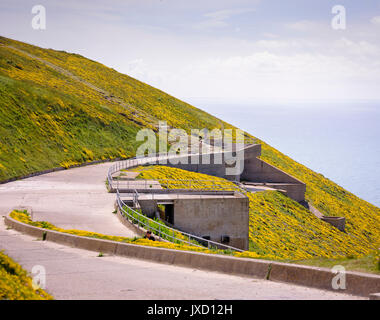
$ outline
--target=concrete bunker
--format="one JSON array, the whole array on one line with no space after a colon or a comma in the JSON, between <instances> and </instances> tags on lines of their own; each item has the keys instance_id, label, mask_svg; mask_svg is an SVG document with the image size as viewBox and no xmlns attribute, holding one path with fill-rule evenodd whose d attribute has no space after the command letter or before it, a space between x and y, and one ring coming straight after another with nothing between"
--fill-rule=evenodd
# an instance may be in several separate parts
<instances>
[{"instance_id":1,"label":"concrete bunker","mask_svg":"<svg viewBox=\"0 0 380 320\"><path fill-rule=\"evenodd\" d=\"M298 202L305 201L306 184L292 176L270 164L259 158L261 155L261 144L253 144L247 145L240 150L232 152L232 157L236 157L237 153L241 153L241 156L235 161L240 161L240 166L244 169L238 174L228 174L227 168L236 167L236 164L228 164L231 152L225 152L210 153L199 155L190 154L176 159L176 163L168 162L161 162L155 163L178 168L194 172L202 173L227 179L233 181L246 182L250 184L264 185L271 188L280 190L285 192L287 196Z\"/></svg>"},{"instance_id":2,"label":"concrete bunker","mask_svg":"<svg viewBox=\"0 0 380 320\"><path fill-rule=\"evenodd\" d=\"M138 203L143 214L151 218L159 217L169 225L181 231L185 232L213 241L234 247L244 250L248 250L249 244L249 200L244 194L232 192L225 192L220 195L214 194L207 195L203 194L154 194L154 200L151 194L139 194Z\"/></svg>"}]
</instances>

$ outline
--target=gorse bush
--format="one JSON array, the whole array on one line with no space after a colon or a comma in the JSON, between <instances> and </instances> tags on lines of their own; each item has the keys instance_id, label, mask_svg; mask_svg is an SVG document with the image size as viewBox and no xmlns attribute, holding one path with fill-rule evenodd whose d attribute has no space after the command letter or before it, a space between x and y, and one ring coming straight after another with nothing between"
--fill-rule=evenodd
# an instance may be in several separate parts
<instances>
[{"instance_id":1,"label":"gorse bush","mask_svg":"<svg viewBox=\"0 0 380 320\"><path fill-rule=\"evenodd\" d=\"M10 258L0 251L0 300L50 300L53 298L47 293L41 289L34 290L32 280L24 269Z\"/></svg>"},{"instance_id":2,"label":"gorse bush","mask_svg":"<svg viewBox=\"0 0 380 320\"><path fill-rule=\"evenodd\" d=\"M377 249L376 253L375 254L374 263L376 267L377 270L380 271L380 249Z\"/></svg>"},{"instance_id":3,"label":"gorse bush","mask_svg":"<svg viewBox=\"0 0 380 320\"><path fill-rule=\"evenodd\" d=\"M380 245L380 208L377 207L361 199L344 189L325 177L321 174L316 173L279 152L262 141L258 140L262 145L262 158L266 161L306 183L306 200L308 201L326 216L337 216L346 218L346 233L357 239L363 246L367 247L378 248Z\"/></svg>"}]
</instances>

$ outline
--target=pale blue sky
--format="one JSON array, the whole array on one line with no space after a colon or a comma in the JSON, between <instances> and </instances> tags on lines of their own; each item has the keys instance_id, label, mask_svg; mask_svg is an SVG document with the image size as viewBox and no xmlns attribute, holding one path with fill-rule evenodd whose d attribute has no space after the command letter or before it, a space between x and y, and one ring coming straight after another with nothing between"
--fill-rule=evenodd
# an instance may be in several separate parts
<instances>
[{"instance_id":1,"label":"pale blue sky","mask_svg":"<svg viewBox=\"0 0 380 320\"><path fill-rule=\"evenodd\" d=\"M0 34L12 38L45 47L77 53L98 61L141 80L185 100L196 97L215 99L255 101L329 100L380 99L380 0L348 1L322 0L318 1L306 0L238 0L233 1L133 0L89 1L59 0L33 1L2 0L0 4ZM37 4L45 5L47 15L47 30L32 30L32 7ZM344 5L347 15L347 30L331 29L332 7L337 4Z\"/></svg>"}]
</instances>

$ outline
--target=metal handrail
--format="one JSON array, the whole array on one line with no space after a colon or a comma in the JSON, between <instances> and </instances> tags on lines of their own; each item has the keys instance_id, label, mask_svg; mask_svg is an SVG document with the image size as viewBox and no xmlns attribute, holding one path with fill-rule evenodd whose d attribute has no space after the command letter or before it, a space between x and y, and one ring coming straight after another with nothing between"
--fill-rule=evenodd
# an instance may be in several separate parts
<instances>
[{"instance_id":1,"label":"metal handrail","mask_svg":"<svg viewBox=\"0 0 380 320\"><path fill-rule=\"evenodd\" d=\"M207 242L207 248L217 247L215 248L226 248L224 250L231 250L241 252L243 252L243 250L230 246L226 245L210 240L188 233L163 225L164 229L162 231L160 223L134 210L127 205L120 197L119 190L117 190L117 204L122 216L133 223L137 222L138 227L141 226L147 230L150 230L154 233L159 236L159 238L168 240L174 243L176 241L192 246L204 248L206 247L195 243L190 240L194 240L201 243ZM176 232L187 238L188 240L183 239L176 237ZM149 222L159 225L158 229L149 224ZM165 233L165 229L169 230L171 234ZM163 235L167 236L164 238L161 236ZM129 212L133 212L134 216ZM147 223L143 221L149 221Z\"/></svg>"},{"instance_id":2,"label":"metal handrail","mask_svg":"<svg viewBox=\"0 0 380 320\"><path fill-rule=\"evenodd\" d=\"M134 157L123 161L119 161L109 168L108 175L108 182L111 189L114 189L112 176L115 173L121 170L142 165L151 163L152 164L159 163L159 161L185 157L186 155L182 154L172 154L167 152L163 152L165 153L152 154L147 157ZM202 155L201 153L195 153L193 154L187 154L188 156L191 155L191 156ZM120 183L117 179L117 185ZM222 151L222 153L224 152L226 151Z\"/></svg>"},{"instance_id":3,"label":"metal handrail","mask_svg":"<svg viewBox=\"0 0 380 320\"><path fill-rule=\"evenodd\" d=\"M139 197L137 190L134 190L133 201L134 206L136 207L138 204L138 195Z\"/></svg>"},{"instance_id":4,"label":"metal handrail","mask_svg":"<svg viewBox=\"0 0 380 320\"><path fill-rule=\"evenodd\" d=\"M172 158L177 157L183 157L183 155L171 155L164 153L153 156L142 158L138 158L134 157L123 161L118 162L109 168L107 177L109 186L111 190L117 189L121 189L120 187L126 185L128 189L132 190L136 188L136 184L138 184L138 181L134 180L132 189L128 187L131 183L128 181L113 180L112 175L121 170L130 168L146 164L153 163L157 163L158 161ZM197 189L197 191L234 191L242 194L246 194L246 190L238 186L233 186L229 185L221 190L216 188L216 186L220 187L224 186L216 181L210 180L198 180L203 182L207 181L214 182L211 186L204 187L201 189ZM162 181L164 185L166 181L167 182L171 182L171 186L177 186L181 185L178 181L185 181L190 183L194 180L186 180L164 179L157 179L158 181ZM142 184L147 184L147 180L143 180ZM232 189L234 190L227 190ZM116 184L116 186L113 185Z\"/></svg>"},{"instance_id":5,"label":"metal handrail","mask_svg":"<svg viewBox=\"0 0 380 320\"><path fill-rule=\"evenodd\" d=\"M246 194L246 190L234 184L228 184L212 180L188 180L166 179L155 179L159 184L159 186L163 186L165 188L169 188L173 190L177 189L182 190L191 190L195 192L200 192L200 193L212 191L216 193L220 192L221 193L228 191ZM123 190L146 189L155 192L163 189L154 189L155 184L150 180L140 179L142 180L136 180L118 181L116 184L118 190ZM202 184L195 188L193 188L200 183Z\"/></svg>"}]
</instances>

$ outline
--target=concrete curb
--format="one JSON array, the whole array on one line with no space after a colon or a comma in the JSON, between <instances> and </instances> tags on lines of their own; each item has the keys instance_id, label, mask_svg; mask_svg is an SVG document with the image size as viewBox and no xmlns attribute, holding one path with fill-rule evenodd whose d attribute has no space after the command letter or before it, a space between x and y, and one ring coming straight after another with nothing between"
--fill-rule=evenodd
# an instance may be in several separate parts
<instances>
[{"instance_id":1,"label":"concrete curb","mask_svg":"<svg viewBox=\"0 0 380 320\"><path fill-rule=\"evenodd\" d=\"M44 235L46 240L78 248L115 255L140 259L161 263L169 264L241 276L245 276L275 281L321 289L348 294L367 297L371 296L371 299L376 299L377 295L373 293L380 292L380 276L375 275L349 271L345 273L346 279L346 289L334 290L332 287L332 281L336 274L329 269L312 267L286 263L275 262L264 260L245 258L241 258L219 255L152 247L79 236L59 232L36 227L22 223L8 216L5 216L5 224L20 232L25 233L41 239Z\"/></svg>"},{"instance_id":2,"label":"concrete curb","mask_svg":"<svg viewBox=\"0 0 380 320\"><path fill-rule=\"evenodd\" d=\"M370 295L369 299L372 300L380 300L380 293L375 293L377 294L370 294Z\"/></svg>"},{"instance_id":3,"label":"concrete curb","mask_svg":"<svg viewBox=\"0 0 380 320\"><path fill-rule=\"evenodd\" d=\"M355 295L368 297L371 294L380 291L380 276L374 274L370 274L350 271L345 272L346 289L342 290L343 289L334 290L332 287L332 280L337 274L330 269L283 263L272 263L272 266L270 276L270 280L289 283L321 289L340 292Z\"/></svg>"}]
</instances>

